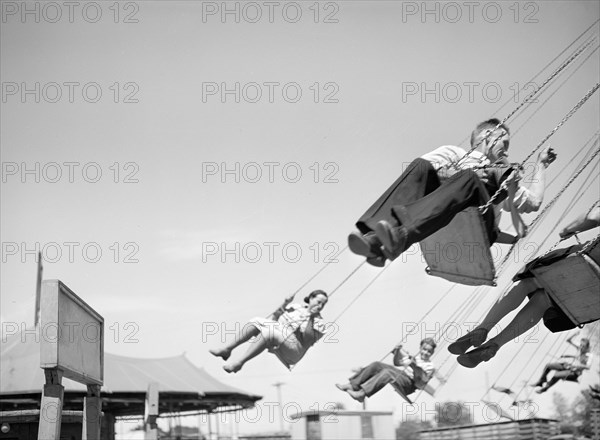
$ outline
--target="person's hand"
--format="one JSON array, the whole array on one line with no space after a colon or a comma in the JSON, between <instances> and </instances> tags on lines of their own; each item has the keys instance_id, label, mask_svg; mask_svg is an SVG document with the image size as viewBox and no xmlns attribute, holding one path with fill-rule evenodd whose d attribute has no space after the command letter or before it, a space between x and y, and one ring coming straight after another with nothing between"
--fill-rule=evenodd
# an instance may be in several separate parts
<instances>
[{"instance_id":1,"label":"person's hand","mask_svg":"<svg viewBox=\"0 0 600 440\"><path fill-rule=\"evenodd\" d=\"M521 173L519 169L513 169L508 176L505 181L506 184L508 188L512 187L516 190L518 187L519 182L521 181L522 177Z\"/></svg>"},{"instance_id":2,"label":"person's hand","mask_svg":"<svg viewBox=\"0 0 600 440\"><path fill-rule=\"evenodd\" d=\"M393 353L398 350L402 350L403 345L402 343L398 343L397 345L393 347L392 352Z\"/></svg>"},{"instance_id":3,"label":"person's hand","mask_svg":"<svg viewBox=\"0 0 600 440\"><path fill-rule=\"evenodd\" d=\"M555 160L557 156L552 147L548 146L543 151L539 153L538 158L538 163L540 163L546 168Z\"/></svg>"},{"instance_id":4,"label":"person's hand","mask_svg":"<svg viewBox=\"0 0 600 440\"><path fill-rule=\"evenodd\" d=\"M290 296L285 298L283 304L282 303L282 308L284 308L291 303L294 299L294 295L292 295Z\"/></svg>"}]
</instances>

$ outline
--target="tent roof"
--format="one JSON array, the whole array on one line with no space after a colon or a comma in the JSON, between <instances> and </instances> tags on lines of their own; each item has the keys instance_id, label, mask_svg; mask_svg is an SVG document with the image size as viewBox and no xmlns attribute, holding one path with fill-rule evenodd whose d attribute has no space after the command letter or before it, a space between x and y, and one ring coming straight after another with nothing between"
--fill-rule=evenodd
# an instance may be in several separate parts
<instances>
[{"instance_id":1,"label":"tent roof","mask_svg":"<svg viewBox=\"0 0 600 440\"><path fill-rule=\"evenodd\" d=\"M162 410L166 412L179 411L212 411L230 407L249 407L263 397L250 394L216 380L203 369L197 367L188 360L184 354L173 357L150 359L134 358L104 353L104 383L101 389L104 402L108 404L122 402L122 409L119 404L114 409L116 413L138 413L141 404L141 413L143 414L144 399L149 384L153 382L158 384ZM45 381L44 373L40 366L40 357L39 336L36 330L31 329L2 338L0 362L0 400L26 407L32 405L32 398L40 394ZM63 383L67 402L70 394L78 402L87 391L86 385L64 378ZM184 409L181 403L186 402ZM65 401L65 409L69 405ZM19 404L22 399L23 405Z\"/></svg>"}]
</instances>

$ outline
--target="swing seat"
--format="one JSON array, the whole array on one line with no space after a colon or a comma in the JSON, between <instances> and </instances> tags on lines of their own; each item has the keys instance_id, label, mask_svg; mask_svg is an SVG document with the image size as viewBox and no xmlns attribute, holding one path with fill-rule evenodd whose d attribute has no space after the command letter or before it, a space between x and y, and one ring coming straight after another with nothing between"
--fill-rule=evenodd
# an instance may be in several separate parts
<instances>
[{"instance_id":1,"label":"swing seat","mask_svg":"<svg viewBox=\"0 0 600 440\"><path fill-rule=\"evenodd\" d=\"M292 370L295 365L296 364L291 364L286 361L281 355L276 348L269 348L268 351L276 356L281 363L290 371L292 371Z\"/></svg>"},{"instance_id":2,"label":"swing seat","mask_svg":"<svg viewBox=\"0 0 600 440\"><path fill-rule=\"evenodd\" d=\"M398 385L394 381L392 384L393 389L408 403L413 405L413 403L409 397L404 394ZM435 389L430 385L428 384L421 390L424 391L433 397L434 395L435 397Z\"/></svg>"},{"instance_id":3,"label":"swing seat","mask_svg":"<svg viewBox=\"0 0 600 440\"><path fill-rule=\"evenodd\" d=\"M539 283L574 324L581 325L600 319L600 267L586 252L568 257L549 265L533 268L532 272ZM591 251L598 253L600 246L595 246Z\"/></svg>"},{"instance_id":4,"label":"swing seat","mask_svg":"<svg viewBox=\"0 0 600 440\"><path fill-rule=\"evenodd\" d=\"M412 405L413 403L409 397L403 393L403 392L399 386L394 382L391 384L396 393L397 393L408 403Z\"/></svg>"},{"instance_id":5,"label":"swing seat","mask_svg":"<svg viewBox=\"0 0 600 440\"><path fill-rule=\"evenodd\" d=\"M428 265L426 271L429 275L441 277L451 282L474 286L483 285L496 286L496 272L490 249L490 242L482 215L477 207L469 207L455 216L448 225L420 242L421 251Z\"/></svg>"}]
</instances>

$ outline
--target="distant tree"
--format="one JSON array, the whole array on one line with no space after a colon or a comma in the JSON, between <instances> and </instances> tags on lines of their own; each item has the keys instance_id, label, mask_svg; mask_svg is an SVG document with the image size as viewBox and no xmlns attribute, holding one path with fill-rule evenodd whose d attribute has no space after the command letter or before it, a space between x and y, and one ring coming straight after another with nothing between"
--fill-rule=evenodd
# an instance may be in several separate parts
<instances>
[{"instance_id":1,"label":"distant tree","mask_svg":"<svg viewBox=\"0 0 600 440\"><path fill-rule=\"evenodd\" d=\"M400 423L396 430L396 440L419 440L419 433L421 430L430 429L433 427L431 421L422 421L416 418L405 421Z\"/></svg>"},{"instance_id":2,"label":"distant tree","mask_svg":"<svg viewBox=\"0 0 600 440\"><path fill-rule=\"evenodd\" d=\"M592 409L596 408L600 408L600 401L596 400L588 390L584 390L581 394L574 399L571 404L561 393L553 393L553 400L555 412L555 416L559 421L559 425L562 433L573 433L586 436L592 438L594 433L592 422Z\"/></svg>"},{"instance_id":3,"label":"distant tree","mask_svg":"<svg viewBox=\"0 0 600 440\"><path fill-rule=\"evenodd\" d=\"M447 401L436 406L436 420L438 427L464 425L473 423L473 417L468 406L464 402L460 401L455 402L453 401Z\"/></svg>"},{"instance_id":4,"label":"distant tree","mask_svg":"<svg viewBox=\"0 0 600 440\"><path fill-rule=\"evenodd\" d=\"M334 402L333 405L336 410L345 410L346 408L344 404L345 403L339 402Z\"/></svg>"}]
</instances>

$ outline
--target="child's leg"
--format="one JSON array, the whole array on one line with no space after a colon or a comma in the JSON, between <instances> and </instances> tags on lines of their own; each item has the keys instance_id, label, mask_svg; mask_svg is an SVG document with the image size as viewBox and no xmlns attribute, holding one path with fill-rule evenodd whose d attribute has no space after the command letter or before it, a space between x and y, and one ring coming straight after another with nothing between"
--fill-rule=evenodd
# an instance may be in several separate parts
<instances>
[{"instance_id":1,"label":"child's leg","mask_svg":"<svg viewBox=\"0 0 600 440\"><path fill-rule=\"evenodd\" d=\"M556 373L555 373L553 377L541 388L539 392L544 392L556 384L559 380L564 379L570 375L570 371L561 371Z\"/></svg>"},{"instance_id":2,"label":"child's leg","mask_svg":"<svg viewBox=\"0 0 600 440\"><path fill-rule=\"evenodd\" d=\"M563 369L562 363L549 363L545 365L544 370L541 375L540 378L536 384L537 386L541 386L545 383L547 382L547 377L550 372L550 371L554 370L558 371Z\"/></svg>"}]
</instances>

